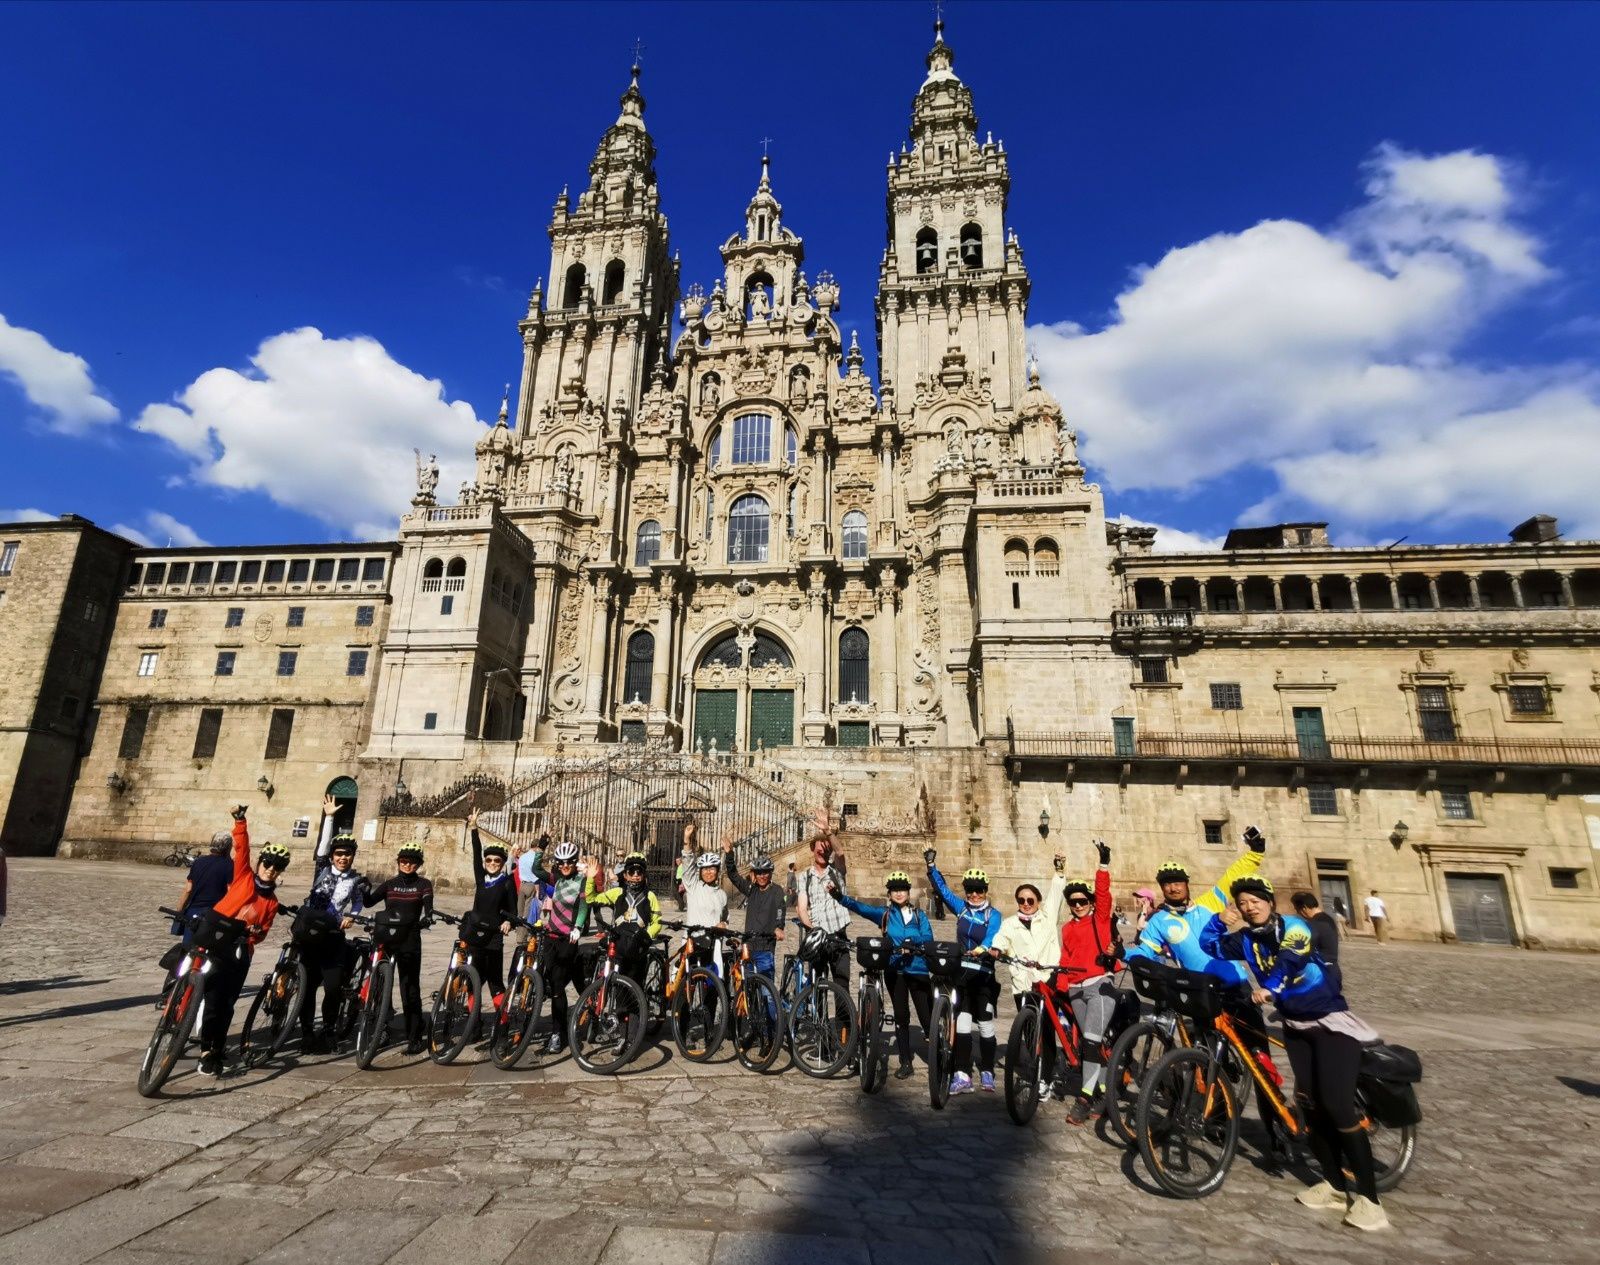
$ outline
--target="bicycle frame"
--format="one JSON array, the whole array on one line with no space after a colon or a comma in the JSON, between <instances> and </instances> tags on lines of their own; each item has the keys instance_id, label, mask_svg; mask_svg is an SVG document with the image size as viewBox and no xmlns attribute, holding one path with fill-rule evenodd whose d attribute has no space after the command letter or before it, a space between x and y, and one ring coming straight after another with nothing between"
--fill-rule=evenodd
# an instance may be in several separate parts
<instances>
[{"instance_id":1,"label":"bicycle frame","mask_svg":"<svg viewBox=\"0 0 1600 1265\"><path fill-rule=\"evenodd\" d=\"M1236 1027L1232 1017L1224 1012L1213 1021L1212 1031L1234 1050L1262 1094L1272 1106L1275 1114L1293 1139L1303 1137L1304 1129L1297 1113L1286 1099L1279 1084L1267 1074L1257 1053L1249 1049ZM1214 1042L1211 1053L1220 1065L1222 1054L1220 1046ZM1283 1043L1267 1034L1269 1041L1281 1047Z\"/></svg>"}]
</instances>

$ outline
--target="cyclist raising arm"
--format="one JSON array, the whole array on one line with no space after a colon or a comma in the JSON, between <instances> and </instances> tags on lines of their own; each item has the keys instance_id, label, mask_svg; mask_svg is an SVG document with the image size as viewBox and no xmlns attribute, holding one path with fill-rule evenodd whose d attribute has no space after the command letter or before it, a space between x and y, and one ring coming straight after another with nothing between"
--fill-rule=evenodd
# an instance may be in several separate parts
<instances>
[{"instance_id":1,"label":"cyclist raising arm","mask_svg":"<svg viewBox=\"0 0 1600 1265\"><path fill-rule=\"evenodd\" d=\"M1066 883L1063 871L1066 858L1058 853L1053 859L1055 874L1050 880L1048 895L1043 895L1035 884L1025 883L1017 887L1014 894L1019 912L1003 921L990 952L1049 964L1057 950L1057 931ZM1020 1005L1023 996L1032 990L1037 982L1053 980L1050 971L1036 970L1011 963L1007 968L1015 1003Z\"/></svg>"},{"instance_id":2,"label":"cyclist raising arm","mask_svg":"<svg viewBox=\"0 0 1600 1265\"><path fill-rule=\"evenodd\" d=\"M931 1005L931 982L926 962L920 957L903 953L904 946L931 944L933 936L927 915L912 904L910 876L898 870L889 874L886 880L887 904L877 904L856 900L835 887L829 890L849 911L878 923L893 950L885 972L894 1012L898 1061L896 1078L905 1079L913 1074L910 1029L910 1005L914 1004L924 1034L929 1030Z\"/></svg>"},{"instance_id":3,"label":"cyclist raising arm","mask_svg":"<svg viewBox=\"0 0 1600 1265\"><path fill-rule=\"evenodd\" d=\"M617 926L634 927L639 933L617 943L621 968L644 992L648 944L662 932L662 924L659 900L648 884L645 853L635 851L628 854L623 860L621 881L618 886L602 891L597 884L602 869L595 858L586 859L584 897L590 907L610 907L615 910Z\"/></svg>"},{"instance_id":4,"label":"cyclist raising arm","mask_svg":"<svg viewBox=\"0 0 1600 1265\"><path fill-rule=\"evenodd\" d=\"M430 880L419 874L425 855L419 842L402 845L397 854L397 874L374 887L367 883L362 890L365 903L369 907L385 903L402 918L405 931L392 950L400 988L407 1039L406 1054L415 1055L426 1049L422 1034L423 1019L420 983L421 951L421 929L425 923L431 923L433 908L433 887Z\"/></svg>"},{"instance_id":5,"label":"cyclist raising arm","mask_svg":"<svg viewBox=\"0 0 1600 1265\"><path fill-rule=\"evenodd\" d=\"M770 857L761 854L752 862L750 879L744 878L738 872L730 836L723 839L726 871L730 880L745 897L745 941L750 949L752 965L756 971L775 979L775 954L777 941L784 939L786 916L786 900L784 892L772 882L775 867Z\"/></svg>"},{"instance_id":6,"label":"cyclist raising arm","mask_svg":"<svg viewBox=\"0 0 1600 1265\"><path fill-rule=\"evenodd\" d=\"M476 885L472 913L479 925L497 926L502 938L518 919L516 890L507 866L508 852L504 845L493 843L483 846L478 829L478 810L473 808L467 819L472 845ZM497 1012L502 1007L504 999L503 940L496 936L477 952L477 960Z\"/></svg>"},{"instance_id":7,"label":"cyclist raising arm","mask_svg":"<svg viewBox=\"0 0 1600 1265\"><path fill-rule=\"evenodd\" d=\"M1067 1122L1074 1125L1084 1124L1097 1113L1103 1064L1099 1062L1100 1047L1116 1009L1118 993L1110 972L1116 968L1116 952L1113 944L1111 879L1109 870L1110 848L1102 841L1095 841L1098 858L1092 893L1088 884L1078 879L1066 884L1066 896L1070 917L1061 930L1061 948L1059 981L1067 987L1067 996L1081 1035L1082 1078L1080 1092L1068 1111Z\"/></svg>"},{"instance_id":8,"label":"cyclist raising arm","mask_svg":"<svg viewBox=\"0 0 1600 1265\"><path fill-rule=\"evenodd\" d=\"M1159 867L1156 879L1164 903L1150 914L1134 945L1127 950L1125 959L1143 958L1175 964L1187 970L1210 972L1230 983L1242 983L1247 978L1242 964L1220 961L1201 948L1200 935L1212 916L1226 908L1232 883L1257 872L1265 854L1266 840L1253 825L1244 832L1245 851L1226 869L1215 885L1191 903L1189 871L1181 861L1167 860Z\"/></svg>"},{"instance_id":9,"label":"cyclist raising arm","mask_svg":"<svg viewBox=\"0 0 1600 1265\"><path fill-rule=\"evenodd\" d=\"M529 928L545 921L550 933L543 973L551 1008L552 1032L546 1044L546 1054L558 1054L564 1045L568 1013L567 986L578 979L578 946L589 916L588 904L584 898L585 879L578 866L579 850L575 843L564 841L553 849L553 873L544 869L541 850L532 853L532 872L536 883L549 886L548 910L536 902L529 906L527 920Z\"/></svg>"},{"instance_id":10,"label":"cyclist raising arm","mask_svg":"<svg viewBox=\"0 0 1600 1265\"><path fill-rule=\"evenodd\" d=\"M339 921L339 933L326 946L306 951L307 984L300 1011L302 1047L307 1053L326 1053L332 1051L342 990L355 964L355 953L342 934L351 924L351 915L361 913L364 879L352 868L358 845L350 833L333 834L339 802L330 795L323 802L323 821L315 857L313 880L303 907ZM322 1017L323 1028L320 1040L314 1035L315 999L319 985L323 991Z\"/></svg>"},{"instance_id":11,"label":"cyclist raising arm","mask_svg":"<svg viewBox=\"0 0 1600 1265\"><path fill-rule=\"evenodd\" d=\"M830 934L845 931L849 925L849 912L837 897L830 894L830 887L843 891L845 886L843 875L835 864L843 859L837 856L827 830L819 827L810 842L812 863L797 879L796 917L802 927ZM849 945L844 943L818 965L844 987L848 988L851 954Z\"/></svg>"},{"instance_id":12,"label":"cyclist raising arm","mask_svg":"<svg viewBox=\"0 0 1600 1265\"><path fill-rule=\"evenodd\" d=\"M924 851L929 881L956 919L957 939L964 953L954 1048L955 1069L949 1092L953 1095L972 1090L973 1026L978 1029L978 1060L983 1092L994 1092L994 1070L997 1042L994 1023L999 986L990 952L1001 925L1000 913L988 902L988 876L982 869L970 868L962 876L964 899L956 898L936 866L936 851L930 848Z\"/></svg>"},{"instance_id":13,"label":"cyclist raising arm","mask_svg":"<svg viewBox=\"0 0 1600 1265\"><path fill-rule=\"evenodd\" d=\"M1202 947L1214 956L1246 963L1256 980L1252 1001L1275 1004L1284 1022L1285 1046L1294 1072L1295 1094L1307 1124L1310 1143L1325 1179L1296 1196L1307 1207L1347 1211L1343 1223L1366 1231L1387 1228L1389 1220L1377 1200L1375 1167L1370 1142L1355 1101L1362 1045L1380 1039L1374 1030L1350 1013L1336 974L1327 970L1314 951L1311 930L1301 918L1277 914L1272 883L1255 875L1235 880L1230 890L1245 926L1230 933L1220 913L1212 917L1202 934ZM1346 1165L1355 1176L1355 1189L1349 1191L1344 1174Z\"/></svg>"}]
</instances>

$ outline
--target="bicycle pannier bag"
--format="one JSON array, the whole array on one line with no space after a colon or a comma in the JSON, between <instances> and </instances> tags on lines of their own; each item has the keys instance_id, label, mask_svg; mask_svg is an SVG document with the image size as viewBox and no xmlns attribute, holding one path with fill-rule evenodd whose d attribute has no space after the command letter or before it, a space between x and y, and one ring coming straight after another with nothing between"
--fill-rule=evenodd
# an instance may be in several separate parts
<instances>
[{"instance_id":1,"label":"bicycle pannier bag","mask_svg":"<svg viewBox=\"0 0 1600 1265\"><path fill-rule=\"evenodd\" d=\"M1361 1053L1361 1075L1389 1082L1404 1084L1416 1083L1422 1079L1422 1066L1420 1058L1415 1051L1409 1048L1380 1041L1363 1047Z\"/></svg>"},{"instance_id":2,"label":"bicycle pannier bag","mask_svg":"<svg viewBox=\"0 0 1600 1265\"><path fill-rule=\"evenodd\" d=\"M341 935L338 919L325 911L302 909L295 919L292 929L292 939L300 946L314 949L328 943Z\"/></svg>"},{"instance_id":3,"label":"bicycle pannier bag","mask_svg":"<svg viewBox=\"0 0 1600 1265\"><path fill-rule=\"evenodd\" d=\"M856 941L856 956L859 964L864 970L880 972L884 970L888 962L889 954L887 943L882 937L859 937Z\"/></svg>"},{"instance_id":4,"label":"bicycle pannier bag","mask_svg":"<svg viewBox=\"0 0 1600 1265\"><path fill-rule=\"evenodd\" d=\"M409 917L400 909L384 909L375 914L372 932L372 938L375 944L387 948L392 949L404 941L416 925L416 920Z\"/></svg>"},{"instance_id":5,"label":"bicycle pannier bag","mask_svg":"<svg viewBox=\"0 0 1600 1265\"><path fill-rule=\"evenodd\" d=\"M1363 1073L1358 1080L1358 1101L1374 1121L1384 1126L1394 1128L1419 1124L1422 1117L1419 1101L1413 1084L1382 1080Z\"/></svg>"},{"instance_id":6,"label":"bicycle pannier bag","mask_svg":"<svg viewBox=\"0 0 1600 1265\"><path fill-rule=\"evenodd\" d=\"M244 937L248 930L247 924L239 920L218 914L213 910L208 910L196 925L194 940L195 945L212 952L228 947Z\"/></svg>"},{"instance_id":7,"label":"bicycle pannier bag","mask_svg":"<svg viewBox=\"0 0 1600 1265\"><path fill-rule=\"evenodd\" d=\"M962 948L957 942L936 942L930 951L927 961L931 973L946 979L958 979L962 969Z\"/></svg>"}]
</instances>

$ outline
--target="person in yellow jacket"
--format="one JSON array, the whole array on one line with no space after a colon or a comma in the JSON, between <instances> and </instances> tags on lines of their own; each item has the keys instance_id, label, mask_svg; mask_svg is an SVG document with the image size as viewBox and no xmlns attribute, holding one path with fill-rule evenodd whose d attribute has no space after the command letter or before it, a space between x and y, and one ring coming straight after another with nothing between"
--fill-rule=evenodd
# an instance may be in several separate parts
<instances>
[{"instance_id":1,"label":"person in yellow jacket","mask_svg":"<svg viewBox=\"0 0 1600 1265\"><path fill-rule=\"evenodd\" d=\"M1023 958L1052 966L1059 957L1058 926L1066 881L1064 875L1065 856L1058 854L1053 858L1055 872L1049 882L1047 893L1041 893L1039 887L1031 883L1022 883L1014 892L1017 912L1003 921L991 947L991 953ZM1019 1006L1024 995L1032 991L1037 982L1053 978L1050 971L1027 968L1014 963L1006 963L1013 999Z\"/></svg>"},{"instance_id":2,"label":"person in yellow jacket","mask_svg":"<svg viewBox=\"0 0 1600 1265\"><path fill-rule=\"evenodd\" d=\"M635 928L638 933L619 938L617 943L620 968L644 990L648 962L647 951L652 940L662 932L660 901L648 884L645 854L633 851L624 858L620 885L603 891L599 889L597 881L601 872L600 863L593 858L586 859L584 899L589 907L608 906L615 910L614 926Z\"/></svg>"}]
</instances>

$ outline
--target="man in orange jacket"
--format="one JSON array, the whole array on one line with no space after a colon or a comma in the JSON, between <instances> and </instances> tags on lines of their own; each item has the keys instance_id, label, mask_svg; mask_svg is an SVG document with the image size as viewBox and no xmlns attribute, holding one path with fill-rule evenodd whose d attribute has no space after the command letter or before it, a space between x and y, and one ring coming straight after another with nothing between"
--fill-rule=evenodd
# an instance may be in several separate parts
<instances>
[{"instance_id":1,"label":"man in orange jacket","mask_svg":"<svg viewBox=\"0 0 1600 1265\"><path fill-rule=\"evenodd\" d=\"M213 908L212 914L244 924L239 938L211 954L203 991L205 1005L200 1036L201 1058L199 1070L204 1077L221 1075L228 1032L237 1000L247 979L254 947L269 933L279 905L275 888L278 876L289 866L289 848L269 842L263 846L253 869L250 863L250 849L245 805L233 809L233 878L226 892Z\"/></svg>"}]
</instances>

